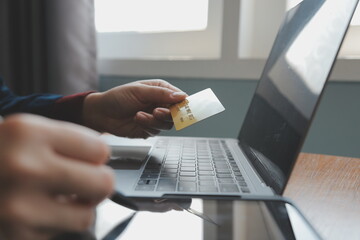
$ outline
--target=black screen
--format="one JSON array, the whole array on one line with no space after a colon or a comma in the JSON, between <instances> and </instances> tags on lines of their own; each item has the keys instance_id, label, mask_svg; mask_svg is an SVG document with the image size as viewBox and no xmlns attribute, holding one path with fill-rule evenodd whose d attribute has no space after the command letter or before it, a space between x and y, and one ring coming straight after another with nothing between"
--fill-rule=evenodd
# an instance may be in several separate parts
<instances>
[{"instance_id":1,"label":"black screen","mask_svg":"<svg viewBox=\"0 0 360 240\"><path fill-rule=\"evenodd\" d=\"M358 0L305 0L288 12L280 29L249 108L239 135L240 146L265 182L280 194L283 190L305 138L316 108L342 42Z\"/></svg>"}]
</instances>

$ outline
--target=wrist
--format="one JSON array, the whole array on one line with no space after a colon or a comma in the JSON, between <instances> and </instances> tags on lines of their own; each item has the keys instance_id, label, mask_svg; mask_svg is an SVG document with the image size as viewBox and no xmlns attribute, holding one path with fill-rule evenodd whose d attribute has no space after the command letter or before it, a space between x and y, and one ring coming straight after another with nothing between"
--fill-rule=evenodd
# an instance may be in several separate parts
<instances>
[{"instance_id":1,"label":"wrist","mask_svg":"<svg viewBox=\"0 0 360 240\"><path fill-rule=\"evenodd\" d=\"M100 124L100 119L99 119L101 115L100 113L101 109L99 105L100 100L101 96L101 93L92 93L88 95L87 95L84 100L82 116L83 116L83 125L85 126L93 129L100 132L103 131Z\"/></svg>"}]
</instances>

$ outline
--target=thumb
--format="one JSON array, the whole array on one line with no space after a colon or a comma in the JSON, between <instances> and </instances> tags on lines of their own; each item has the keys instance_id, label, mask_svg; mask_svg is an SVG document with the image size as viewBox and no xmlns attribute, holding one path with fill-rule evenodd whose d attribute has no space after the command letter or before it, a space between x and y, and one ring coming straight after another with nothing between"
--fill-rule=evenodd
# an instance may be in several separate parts
<instances>
[{"instance_id":1,"label":"thumb","mask_svg":"<svg viewBox=\"0 0 360 240\"><path fill-rule=\"evenodd\" d=\"M172 104L180 102L184 100L187 96L187 94L181 91L175 91L171 89L163 87L155 86L143 85L138 89L137 93L139 100L144 103L151 103L168 104Z\"/></svg>"}]
</instances>

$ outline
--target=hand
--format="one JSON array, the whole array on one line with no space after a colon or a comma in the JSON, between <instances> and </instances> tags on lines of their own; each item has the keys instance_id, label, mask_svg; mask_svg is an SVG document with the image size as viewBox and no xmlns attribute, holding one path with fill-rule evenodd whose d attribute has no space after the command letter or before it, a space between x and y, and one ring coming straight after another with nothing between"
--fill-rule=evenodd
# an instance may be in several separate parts
<instances>
[{"instance_id":1,"label":"hand","mask_svg":"<svg viewBox=\"0 0 360 240\"><path fill-rule=\"evenodd\" d=\"M168 107L173 104L180 102L185 99L187 95L177 88L162 80L145 80L119 86L103 93L94 93L89 95L85 98L83 116L85 125L98 131L111 133L119 136L135 138L146 138L157 134L162 130L172 129L173 125L169 108Z\"/></svg>"},{"instance_id":2,"label":"hand","mask_svg":"<svg viewBox=\"0 0 360 240\"><path fill-rule=\"evenodd\" d=\"M17 115L6 118L0 125L0 236L7 240L18 239L49 239L61 232L74 232L85 231L93 223L95 206L113 192L113 175L111 170L102 164L107 160L109 151L106 145L98 138L98 134L86 128L69 123L51 120L30 115Z\"/></svg>"}]
</instances>

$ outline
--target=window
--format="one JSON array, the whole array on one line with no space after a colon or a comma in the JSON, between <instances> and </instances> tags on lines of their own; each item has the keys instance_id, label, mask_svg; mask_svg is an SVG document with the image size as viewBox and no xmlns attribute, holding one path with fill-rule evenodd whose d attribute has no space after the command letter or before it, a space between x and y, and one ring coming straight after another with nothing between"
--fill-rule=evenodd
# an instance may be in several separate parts
<instances>
[{"instance_id":1,"label":"window","mask_svg":"<svg viewBox=\"0 0 360 240\"><path fill-rule=\"evenodd\" d=\"M218 57L219 53L222 12L222 1L216 0L150 0L95 0L95 8L96 24L98 32L99 54L100 58L111 59L205 59Z\"/></svg>"},{"instance_id":2,"label":"window","mask_svg":"<svg viewBox=\"0 0 360 240\"><path fill-rule=\"evenodd\" d=\"M96 20L97 32L168 32L204 30L207 26L208 14L208 0L195 0L197 1L187 0L178 1L170 0L95 0Z\"/></svg>"},{"instance_id":3,"label":"window","mask_svg":"<svg viewBox=\"0 0 360 240\"><path fill-rule=\"evenodd\" d=\"M357 8L357 9L352 20L352 26L360 26L360 4Z\"/></svg>"},{"instance_id":4,"label":"window","mask_svg":"<svg viewBox=\"0 0 360 240\"><path fill-rule=\"evenodd\" d=\"M286 10L298 4L302 0L278 0L274 1L254 0L150 0L95 0L96 27L98 31L99 60L99 69L101 74L130 76L163 77L174 77L248 79L258 79L270 50L275 36L282 21ZM340 54L341 58L360 57L360 9L355 16ZM342 70L337 72L345 72L346 66L341 62ZM347 79L359 79L355 75Z\"/></svg>"},{"instance_id":5,"label":"window","mask_svg":"<svg viewBox=\"0 0 360 240\"><path fill-rule=\"evenodd\" d=\"M239 57L243 59L249 59L253 58L260 59L266 59L269 53L278 30L283 19L286 8L286 0L267 1L259 0L241 0L241 6L239 14L240 23L239 40Z\"/></svg>"},{"instance_id":6,"label":"window","mask_svg":"<svg viewBox=\"0 0 360 240\"><path fill-rule=\"evenodd\" d=\"M340 57L345 58L359 58L360 56L360 5L358 5L357 9L353 17L350 28L349 29L341 49L340 54L339 52Z\"/></svg>"}]
</instances>

